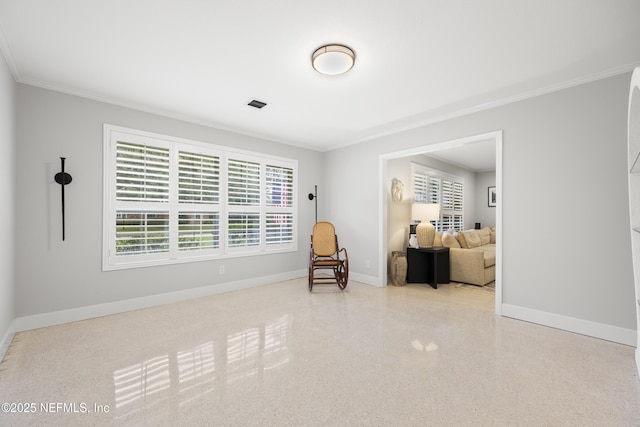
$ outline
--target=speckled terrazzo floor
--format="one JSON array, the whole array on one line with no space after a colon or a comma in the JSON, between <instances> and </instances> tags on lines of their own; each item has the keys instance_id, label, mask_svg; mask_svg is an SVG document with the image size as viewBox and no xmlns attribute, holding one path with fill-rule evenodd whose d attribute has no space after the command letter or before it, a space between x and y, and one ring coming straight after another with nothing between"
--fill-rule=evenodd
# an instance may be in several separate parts
<instances>
[{"instance_id":1,"label":"speckled terrazzo floor","mask_svg":"<svg viewBox=\"0 0 640 427\"><path fill-rule=\"evenodd\" d=\"M0 367L0 402L8 402L23 413L0 413L0 425L69 426L75 425L294 426L425 426L640 426L640 383L635 373L634 348L493 315L493 293L451 283L435 290L426 285L378 288L352 282L344 293L333 287L316 288L310 295L305 279L301 279L17 334Z\"/></svg>"}]
</instances>

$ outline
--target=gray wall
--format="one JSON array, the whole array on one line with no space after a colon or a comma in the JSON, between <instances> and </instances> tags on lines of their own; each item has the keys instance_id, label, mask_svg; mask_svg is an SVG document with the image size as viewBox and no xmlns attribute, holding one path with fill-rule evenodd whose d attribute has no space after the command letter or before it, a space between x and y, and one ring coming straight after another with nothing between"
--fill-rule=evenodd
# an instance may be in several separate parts
<instances>
[{"instance_id":1,"label":"gray wall","mask_svg":"<svg viewBox=\"0 0 640 427\"><path fill-rule=\"evenodd\" d=\"M17 124L16 211L16 317L45 313L221 284L303 270L307 268L309 236L314 220L314 205L306 197L315 184L322 185L323 154L317 152L240 135L30 86L19 84L17 92ZM105 272L101 271L102 225L102 191L103 123L111 124L296 159L299 167L299 252L277 254ZM60 170L60 156L66 157L66 168L74 180L66 189L67 220L66 241L61 241L60 187L52 178ZM221 263L225 265L225 275L218 275Z\"/></svg>"},{"instance_id":2,"label":"gray wall","mask_svg":"<svg viewBox=\"0 0 640 427\"><path fill-rule=\"evenodd\" d=\"M14 281L14 200L15 193L14 174L16 135L15 113L16 103L16 84L3 57L0 53L0 154L0 196L0 248L0 347L2 347L4 341L9 341L4 339L15 316ZM0 348L0 358L1 360L4 349Z\"/></svg>"},{"instance_id":3,"label":"gray wall","mask_svg":"<svg viewBox=\"0 0 640 427\"><path fill-rule=\"evenodd\" d=\"M490 172L479 172L475 174L475 193L476 195L474 217L472 223L480 222L482 227L492 227L496 225L496 207L488 207L488 187L496 185L496 174L495 170Z\"/></svg>"},{"instance_id":4,"label":"gray wall","mask_svg":"<svg viewBox=\"0 0 640 427\"><path fill-rule=\"evenodd\" d=\"M381 271L378 255L381 251L380 228L384 217L381 198L388 189L380 180L382 172L380 155L503 129L503 302L510 305L635 330L635 319L629 229L626 164L626 120L630 74L624 74L412 130L332 151L326 154L327 174L333 178L330 212L340 230L346 230L353 269L358 272ZM372 260L368 270L364 260Z\"/></svg>"},{"instance_id":5,"label":"gray wall","mask_svg":"<svg viewBox=\"0 0 640 427\"><path fill-rule=\"evenodd\" d=\"M177 291L306 269L308 236L313 220L313 203L306 200L306 194L319 184L319 218L335 222L342 246L348 247L353 276L375 284L385 284L386 254L382 254L386 212L383 195L389 190L381 180L384 168L380 155L503 129L503 303L635 330L635 318L628 220L626 161L626 116L629 74L622 75L336 150L324 154L208 128L155 115L23 85L17 85L17 129L12 130L13 83L3 67L1 119L10 124L2 129L2 149L10 154L17 131L15 185L3 186L2 195L15 200L15 263L10 263L12 245L3 240L0 250L7 252L8 268L0 274L1 301L11 300L15 282L15 308L4 302L0 325L4 329L11 318ZM298 159L300 170L299 190L300 206L299 252L295 253L108 272L101 272L102 206L102 126L104 122ZM60 242L59 186L52 181L62 155L67 157L67 167L75 181L67 188L68 241ZM11 163L5 156L1 168L11 183ZM217 275L220 261L226 263L226 276ZM11 209L2 206L0 213L11 218ZM1 230L12 238L10 227ZM11 265L15 265L15 281L12 277Z\"/></svg>"}]
</instances>

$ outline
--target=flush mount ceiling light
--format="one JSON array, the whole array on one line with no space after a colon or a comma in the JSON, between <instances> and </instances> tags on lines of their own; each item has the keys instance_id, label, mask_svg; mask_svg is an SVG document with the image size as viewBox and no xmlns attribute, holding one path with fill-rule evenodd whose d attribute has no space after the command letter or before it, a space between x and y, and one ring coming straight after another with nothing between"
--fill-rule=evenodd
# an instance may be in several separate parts
<instances>
[{"instance_id":1,"label":"flush mount ceiling light","mask_svg":"<svg viewBox=\"0 0 640 427\"><path fill-rule=\"evenodd\" d=\"M312 64L315 70L322 74L329 75L337 75L342 74L348 71L353 67L355 59L355 54L353 50L343 45L337 45L333 44L323 46L317 49L312 56Z\"/></svg>"}]
</instances>

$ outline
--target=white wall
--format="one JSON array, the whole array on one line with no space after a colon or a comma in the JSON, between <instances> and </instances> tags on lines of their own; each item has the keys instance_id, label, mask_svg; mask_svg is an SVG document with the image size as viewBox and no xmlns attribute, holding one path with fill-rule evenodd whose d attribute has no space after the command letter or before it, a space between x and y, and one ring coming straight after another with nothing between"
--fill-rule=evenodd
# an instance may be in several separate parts
<instances>
[{"instance_id":1,"label":"white wall","mask_svg":"<svg viewBox=\"0 0 640 427\"><path fill-rule=\"evenodd\" d=\"M16 105L16 84L3 57L0 53L0 154L0 199L0 249L0 361L12 336L11 326L15 316L14 281L14 201L15 195L14 174L16 135L15 113Z\"/></svg>"},{"instance_id":2,"label":"white wall","mask_svg":"<svg viewBox=\"0 0 640 427\"><path fill-rule=\"evenodd\" d=\"M306 197L316 183L322 186L323 166L322 153L244 136L47 90L19 84L17 92L17 174L16 263L16 317L21 318L64 310L83 310L74 314L80 317L105 314L103 304L195 289L226 289L229 283L250 283L282 277L290 273L307 273L309 236L314 220L314 205ZM103 123L107 123L296 159L299 167L299 237L297 253L277 254L105 272L101 271L102 225L102 175ZM66 241L61 241L61 218L60 187L52 178L60 169L60 157L66 157L66 171L72 175L73 181L66 189ZM225 264L225 275L219 275L219 267ZM320 215L324 215L324 207L321 202Z\"/></svg>"},{"instance_id":3,"label":"white wall","mask_svg":"<svg viewBox=\"0 0 640 427\"><path fill-rule=\"evenodd\" d=\"M341 230L349 230L350 257L355 272L383 271L376 263L368 270L362 260L386 260L379 237L384 215L380 200L387 188L371 189L381 180L380 155L503 129L503 232L503 304L519 312L522 319L526 313L545 315L557 322L577 322L583 327L596 326L612 333L621 332L627 338L635 328L635 317L629 232L626 166L626 113L630 74L624 74L412 130L332 151L326 156L327 174L343 185L331 193L331 212Z\"/></svg>"}]
</instances>

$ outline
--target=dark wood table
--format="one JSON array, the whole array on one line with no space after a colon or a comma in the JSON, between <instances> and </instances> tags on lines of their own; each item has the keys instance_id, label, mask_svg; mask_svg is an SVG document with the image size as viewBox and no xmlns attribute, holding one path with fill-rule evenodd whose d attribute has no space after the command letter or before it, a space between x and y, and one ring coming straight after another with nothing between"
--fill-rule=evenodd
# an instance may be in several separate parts
<instances>
[{"instance_id":1,"label":"dark wood table","mask_svg":"<svg viewBox=\"0 0 640 427\"><path fill-rule=\"evenodd\" d=\"M407 247L407 283L428 283L436 290L438 283L450 283L450 273L449 248L445 247L417 248Z\"/></svg>"}]
</instances>

